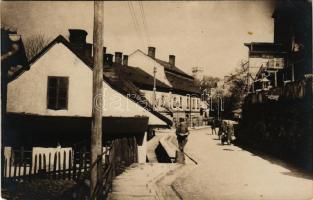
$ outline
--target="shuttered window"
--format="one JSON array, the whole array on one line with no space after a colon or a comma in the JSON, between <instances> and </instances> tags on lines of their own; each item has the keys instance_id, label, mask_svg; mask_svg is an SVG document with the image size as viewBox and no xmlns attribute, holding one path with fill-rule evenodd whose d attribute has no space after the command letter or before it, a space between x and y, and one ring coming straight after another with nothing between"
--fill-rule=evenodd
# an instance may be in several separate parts
<instances>
[{"instance_id":1,"label":"shuttered window","mask_svg":"<svg viewBox=\"0 0 313 200\"><path fill-rule=\"evenodd\" d=\"M68 92L69 78L67 77L55 77L49 76L48 79L47 98L47 108L50 109L56 110L67 109L68 107Z\"/></svg>"}]
</instances>

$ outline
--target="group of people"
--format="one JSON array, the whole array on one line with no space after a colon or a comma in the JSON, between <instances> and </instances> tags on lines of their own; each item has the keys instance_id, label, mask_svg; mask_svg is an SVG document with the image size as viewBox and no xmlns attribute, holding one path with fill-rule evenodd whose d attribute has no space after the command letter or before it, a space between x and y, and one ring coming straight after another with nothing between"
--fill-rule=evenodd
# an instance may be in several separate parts
<instances>
[{"instance_id":1,"label":"group of people","mask_svg":"<svg viewBox=\"0 0 313 200\"><path fill-rule=\"evenodd\" d=\"M230 123L229 125L226 121L222 121L214 119L212 121L211 127L212 131L212 135L218 135L218 137L221 141L221 144L227 143L229 146L232 142L232 138L234 135L234 128ZM216 128L218 128L218 132L217 133Z\"/></svg>"}]
</instances>

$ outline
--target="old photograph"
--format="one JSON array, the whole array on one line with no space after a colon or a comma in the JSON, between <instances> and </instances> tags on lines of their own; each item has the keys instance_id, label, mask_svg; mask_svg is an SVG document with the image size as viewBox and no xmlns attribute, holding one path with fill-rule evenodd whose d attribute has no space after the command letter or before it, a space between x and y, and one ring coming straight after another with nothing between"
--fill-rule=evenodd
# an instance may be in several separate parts
<instances>
[{"instance_id":1,"label":"old photograph","mask_svg":"<svg viewBox=\"0 0 313 200\"><path fill-rule=\"evenodd\" d=\"M235 0L175 1L47 1L1 1L1 198L11 200L190 200L313 200L313 77L312 54L312 0Z\"/></svg>"}]
</instances>

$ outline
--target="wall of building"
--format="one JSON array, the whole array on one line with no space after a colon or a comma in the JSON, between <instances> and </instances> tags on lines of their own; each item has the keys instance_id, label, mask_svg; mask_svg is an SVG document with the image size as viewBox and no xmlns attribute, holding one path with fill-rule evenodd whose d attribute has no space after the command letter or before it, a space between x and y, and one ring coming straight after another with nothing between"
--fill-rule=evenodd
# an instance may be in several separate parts
<instances>
[{"instance_id":1,"label":"wall of building","mask_svg":"<svg viewBox=\"0 0 313 200\"><path fill-rule=\"evenodd\" d=\"M190 111L190 110L199 112L200 108L202 105L201 98L197 96L181 95L173 93L159 92L157 90L156 95L156 101L157 109L163 110L162 109L162 107L169 107L171 110L176 111ZM152 103L154 98L154 92L149 90L141 90L144 94L148 101ZM190 97L191 99L191 110L190 107Z\"/></svg>"},{"instance_id":2,"label":"wall of building","mask_svg":"<svg viewBox=\"0 0 313 200\"><path fill-rule=\"evenodd\" d=\"M62 43L54 45L54 46L31 66L30 70L25 72L15 80L8 84L7 111L15 113L25 113L37 115L54 116L82 116L86 117L91 116L92 103L97 103L97 100L92 101L92 70L88 67L66 47ZM139 105L111 88L108 84L104 82L103 89L104 90L103 95L104 102L103 107L103 116L119 116L123 117L138 116L148 116L150 125L158 124L159 125L166 125L164 121L161 120ZM47 76L65 76L69 77L68 101L68 109L60 110L55 110L47 109Z\"/></svg>"}]
</instances>

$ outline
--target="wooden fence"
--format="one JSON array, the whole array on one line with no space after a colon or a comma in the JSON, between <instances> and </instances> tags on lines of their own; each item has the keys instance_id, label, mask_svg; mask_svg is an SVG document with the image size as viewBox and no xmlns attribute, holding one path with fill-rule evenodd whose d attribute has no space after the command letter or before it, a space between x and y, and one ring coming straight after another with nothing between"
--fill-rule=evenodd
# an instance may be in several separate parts
<instances>
[{"instance_id":1,"label":"wooden fence","mask_svg":"<svg viewBox=\"0 0 313 200\"><path fill-rule=\"evenodd\" d=\"M2 183L4 187L8 183L31 180L41 178L45 178L54 180L63 179L81 181L85 179L89 179L90 173L90 169L93 167L97 167L98 171L98 179L96 189L93 193L91 199L105 199L111 188L112 181L114 177L122 172L129 165L138 161L136 137L126 138L116 139L111 142L110 146L106 147L102 155L98 157L97 162L90 164L90 153L86 151L86 147L76 147L69 151L58 151L53 154L49 153L48 155L45 153L35 155L32 160L30 151L26 151L22 149L14 151L14 158L13 156L9 159L2 157Z\"/></svg>"}]
</instances>

